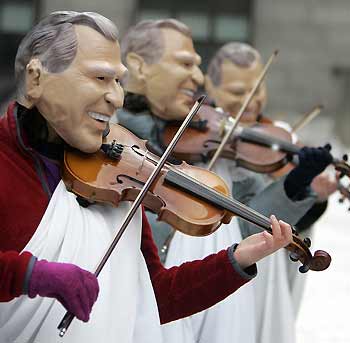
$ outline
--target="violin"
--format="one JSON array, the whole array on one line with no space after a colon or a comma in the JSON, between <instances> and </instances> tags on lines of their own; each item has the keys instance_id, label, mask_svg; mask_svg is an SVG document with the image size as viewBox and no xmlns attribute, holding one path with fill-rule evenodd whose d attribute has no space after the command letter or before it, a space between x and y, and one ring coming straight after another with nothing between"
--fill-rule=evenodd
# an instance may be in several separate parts
<instances>
[{"instance_id":1,"label":"violin","mask_svg":"<svg viewBox=\"0 0 350 343\"><path fill-rule=\"evenodd\" d=\"M229 189L223 180L217 175L207 170L189 165L184 162L180 165L165 164L143 201L144 206L158 214L158 219L166 222L183 233L194 236L202 236L207 235L217 230L222 223L228 223L234 214L272 233L269 219L251 208L229 197ZM126 129L118 125L111 125L110 132L106 138L101 150L94 154L88 154L75 150L66 150L64 157L63 179L68 190L89 201L107 203L113 206L118 206L121 201L133 201L157 164L158 157L147 150L145 141L138 138ZM303 263L298 269L303 273L309 270L322 271L330 266L331 258L327 252L319 250L312 255L309 249L311 242L308 238L302 239L293 228L293 242L286 247L290 254L290 259Z\"/></svg>"},{"instance_id":2,"label":"violin","mask_svg":"<svg viewBox=\"0 0 350 343\"><path fill-rule=\"evenodd\" d=\"M279 169L288 163L287 154L283 151L271 150L272 141L269 146L262 145L262 140L265 144L268 137L270 142L272 137L291 143L293 139L291 134L283 128L274 125L265 116L263 122L249 127L240 125L234 134L234 136L226 145L221 155L224 158L235 160L238 166L262 173L270 173ZM233 123L234 119L227 114L218 112L213 108L203 104L197 115L197 122L205 124L187 128L174 150L173 155L177 159L186 161L191 163L200 162L207 162L213 155L217 149L225 133ZM177 129L177 123L172 123L166 126L162 135L162 143L165 147L170 142Z\"/></svg>"},{"instance_id":3,"label":"violin","mask_svg":"<svg viewBox=\"0 0 350 343\"><path fill-rule=\"evenodd\" d=\"M235 160L238 166L260 173L272 173L280 169L290 162L292 156L298 154L300 146L294 143L295 137L286 129L272 124L268 119L264 118L264 123L256 123L250 126L239 125L220 155L224 158ZM217 111L209 106L203 105L197 114L197 121L204 123L195 127L187 128L175 149L174 148L173 157L190 162L207 162L213 155L220 144L222 138L234 119L228 115ZM332 163L335 167L335 169L350 177L350 167L346 162L348 158L344 155L343 159L338 159L334 158ZM176 131L177 123L166 126L162 136L162 143L165 147L173 136Z\"/></svg>"}]
</instances>

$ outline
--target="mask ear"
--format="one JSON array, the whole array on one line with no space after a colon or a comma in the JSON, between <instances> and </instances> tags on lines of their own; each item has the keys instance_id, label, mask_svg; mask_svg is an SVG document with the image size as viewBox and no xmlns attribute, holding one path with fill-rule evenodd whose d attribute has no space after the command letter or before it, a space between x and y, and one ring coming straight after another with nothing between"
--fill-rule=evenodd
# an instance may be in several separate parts
<instances>
[{"instance_id":1,"label":"mask ear","mask_svg":"<svg viewBox=\"0 0 350 343\"><path fill-rule=\"evenodd\" d=\"M26 107L30 108L34 106L39 98L41 97L43 90L43 67L40 61L37 58L30 60L26 67L25 76L25 96Z\"/></svg>"},{"instance_id":2,"label":"mask ear","mask_svg":"<svg viewBox=\"0 0 350 343\"><path fill-rule=\"evenodd\" d=\"M128 69L128 72L126 88L128 90L139 94L143 94L143 91L145 84L147 65L143 58L139 55L133 52L129 52L126 57L126 65Z\"/></svg>"}]
</instances>

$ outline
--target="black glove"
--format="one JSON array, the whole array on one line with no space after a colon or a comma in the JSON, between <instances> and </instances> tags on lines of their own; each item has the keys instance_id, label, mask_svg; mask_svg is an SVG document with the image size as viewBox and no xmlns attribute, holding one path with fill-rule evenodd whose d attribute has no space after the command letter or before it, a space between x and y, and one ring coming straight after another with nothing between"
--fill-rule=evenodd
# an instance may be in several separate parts
<instances>
[{"instance_id":1,"label":"black glove","mask_svg":"<svg viewBox=\"0 0 350 343\"><path fill-rule=\"evenodd\" d=\"M290 199L296 200L300 200L304 198L308 187L311 183L314 177L318 175L333 161L333 157L330 153L331 147L328 143L324 147L312 148L308 147L304 147L298 152L299 162L298 166L293 169L287 176L284 183L285 192Z\"/></svg>"}]
</instances>

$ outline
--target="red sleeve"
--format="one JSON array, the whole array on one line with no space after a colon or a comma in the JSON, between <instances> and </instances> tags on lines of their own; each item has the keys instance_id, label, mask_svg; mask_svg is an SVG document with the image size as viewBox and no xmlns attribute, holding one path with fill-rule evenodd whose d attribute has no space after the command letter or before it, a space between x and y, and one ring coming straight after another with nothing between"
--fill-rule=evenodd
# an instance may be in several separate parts
<instances>
[{"instance_id":1,"label":"red sleeve","mask_svg":"<svg viewBox=\"0 0 350 343\"><path fill-rule=\"evenodd\" d=\"M155 244L152 237L151 229L144 211L142 215L143 224L141 249L147 264L148 269L153 286L158 306L160 320L162 324L189 316L200 311L207 309L236 291L240 287L250 280L241 276L233 267L232 263L229 259L227 250L223 250L215 254L210 255L203 259L184 263L179 266L167 269L161 264Z\"/></svg>"},{"instance_id":2,"label":"red sleeve","mask_svg":"<svg viewBox=\"0 0 350 343\"><path fill-rule=\"evenodd\" d=\"M20 296L23 292L24 282L28 264L32 256L29 252L23 252L21 255L20 253L13 251L0 252L0 302L6 302L11 300L16 297Z\"/></svg>"}]
</instances>

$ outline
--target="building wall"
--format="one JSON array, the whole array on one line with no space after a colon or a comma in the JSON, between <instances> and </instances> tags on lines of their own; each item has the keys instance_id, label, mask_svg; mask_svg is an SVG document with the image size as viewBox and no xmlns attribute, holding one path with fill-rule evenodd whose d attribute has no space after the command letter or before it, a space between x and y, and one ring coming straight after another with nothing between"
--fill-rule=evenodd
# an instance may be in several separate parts
<instances>
[{"instance_id":1,"label":"building wall","mask_svg":"<svg viewBox=\"0 0 350 343\"><path fill-rule=\"evenodd\" d=\"M286 0L262 0L255 1L254 12L254 44L262 53L266 61L273 50L279 49L280 53L276 62L268 73L267 80L270 98L269 103L269 109L271 113L304 113L315 104L322 103L325 107L324 116L334 116L337 122L335 126L337 131L348 144L350 144L350 101L350 36L350 2L345 0L298 0L294 1Z\"/></svg>"},{"instance_id":2,"label":"building wall","mask_svg":"<svg viewBox=\"0 0 350 343\"><path fill-rule=\"evenodd\" d=\"M137 0L65 0L38 0L33 2L35 9L34 17L38 20L48 14L54 11L61 10L92 11L100 13L111 19L116 23L121 35L123 35L132 19ZM22 38L22 36L17 35L16 40L12 40L10 62L0 60L0 113L2 113L7 104L9 99L13 99L14 95L13 93L15 88L14 82L13 65L17 46ZM8 51L6 45L7 44L0 40L0 54L4 54L1 51Z\"/></svg>"},{"instance_id":3,"label":"building wall","mask_svg":"<svg viewBox=\"0 0 350 343\"><path fill-rule=\"evenodd\" d=\"M57 10L91 11L100 13L115 22L122 35L127 28L131 20L136 3L137 0L90 0L41 0L41 12L43 16Z\"/></svg>"},{"instance_id":4,"label":"building wall","mask_svg":"<svg viewBox=\"0 0 350 343\"><path fill-rule=\"evenodd\" d=\"M268 114L277 118L287 117L289 119L307 111L317 104L322 104L326 107L322 117L333 116L336 120L336 134L341 136L342 140L350 146L350 136L347 128L350 128L350 69L350 1L344 0L335 0L331 1L321 0L255 0L253 18L253 45L257 47L266 61L276 48L280 51L277 61L272 65L267 77L267 81L269 92L269 106L267 110ZM60 10L96 11L112 19L117 25L122 36L134 18L134 14L139 0L39 0L39 18L53 11Z\"/></svg>"}]
</instances>

